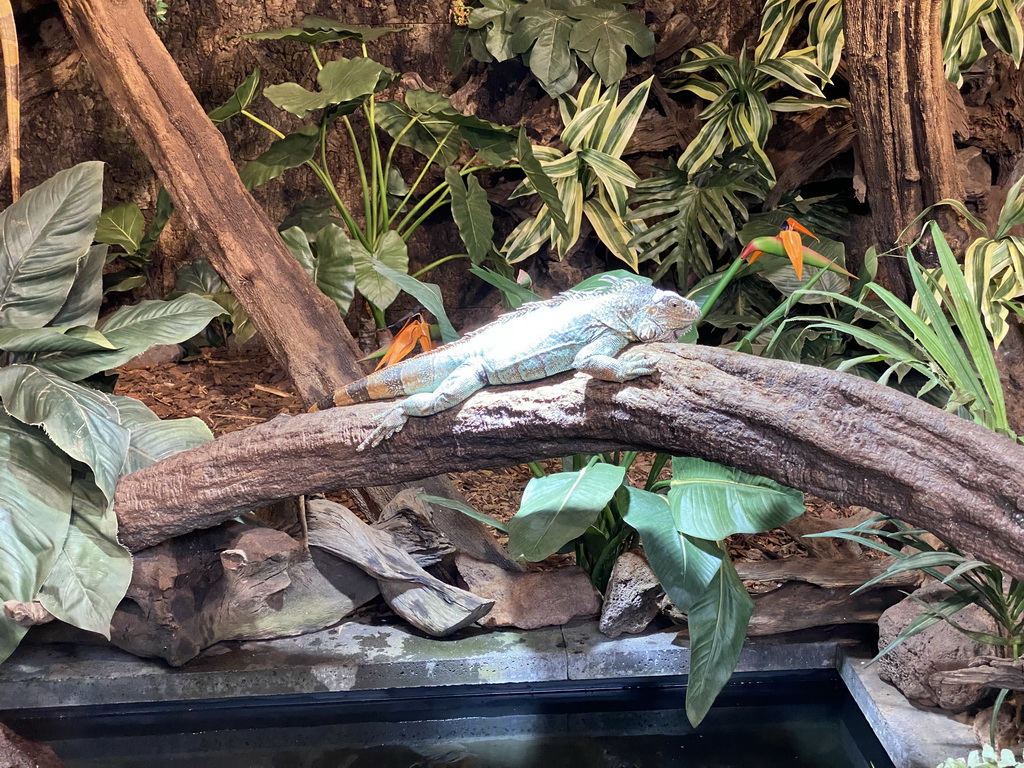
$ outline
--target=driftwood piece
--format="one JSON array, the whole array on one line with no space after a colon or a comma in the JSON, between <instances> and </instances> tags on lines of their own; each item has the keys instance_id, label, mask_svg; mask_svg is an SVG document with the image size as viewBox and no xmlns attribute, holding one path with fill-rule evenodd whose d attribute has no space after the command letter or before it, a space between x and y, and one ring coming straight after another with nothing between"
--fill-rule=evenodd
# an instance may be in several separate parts
<instances>
[{"instance_id":1,"label":"driftwood piece","mask_svg":"<svg viewBox=\"0 0 1024 768\"><path fill-rule=\"evenodd\" d=\"M111 639L114 644L137 655L162 658L174 666L186 663L212 644L225 640L264 639L302 634L331 626L379 593L375 582L352 565L344 575L334 568L329 578L321 574L304 547L281 531L232 523L217 529L177 538L135 555L133 577L126 596L112 618Z\"/></svg>"},{"instance_id":2,"label":"driftwood piece","mask_svg":"<svg viewBox=\"0 0 1024 768\"><path fill-rule=\"evenodd\" d=\"M25 602L10 600L3 603L3 610L6 617L23 627L31 627L49 623L57 619L38 601Z\"/></svg>"},{"instance_id":3,"label":"driftwood piece","mask_svg":"<svg viewBox=\"0 0 1024 768\"><path fill-rule=\"evenodd\" d=\"M782 528L808 550L811 555L818 558L839 559L844 558L853 559L859 557L863 547L846 539L828 537L822 538L804 538L811 534L823 533L841 528L854 527L876 516L874 511L862 508L851 516L840 519L825 519L806 513L783 525Z\"/></svg>"},{"instance_id":4,"label":"driftwood piece","mask_svg":"<svg viewBox=\"0 0 1024 768\"><path fill-rule=\"evenodd\" d=\"M322 499L311 499L307 505L310 544L357 566L377 580L383 597L394 611L419 629L435 636L445 636L473 623L486 614L494 603L436 579L421 568L413 557L399 546L391 534L371 527L342 505Z\"/></svg>"},{"instance_id":5,"label":"driftwood piece","mask_svg":"<svg viewBox=\"0 0 1024 768\"><path fill-rule=\"evenodd\" d=\"M651 344L644 351L655 360L660 374L621 385L597 381L583 374L549 379L527 388L486 388L458 407L431 417L411 419L404 431L375 449L359 453L354 449L390 405L370 404L279 419L227 435L123 477L114 499L122 541L133 551L196 528L209 526L276 499L372 483L383 474L404 482L446 471L502 466L575 452L594 453L631 447L719 461L831 500L887 512L943 537L964 553L992 563L1012 575L1024 579L1024 446L899 392L851 375L707 347Z\"/></svg>"},{"instance_id":6,"label":"driftwood piece","mask_svg":"<svg viewBox=\"0 0 1024 768\"><path fill-rule=\"evenodd\" d=\"M972 660L967 668L936 672L930 676L929 681L932 685L978 685L991 688L1024 691L1024 659L1006 659L995 657L979 657Z\"/></svg>"},{"instance_id":7,"label":"driftwood piece","mask_svg":"<svg viewBox=\"0 0 1024 768\"><path fill-rule=\"evenodd\" d=\"M372 524L373 528L389 533L398 545L413 557L420 567L425 567L439 563L446 555L454 553L456 549L448 538L434 526L431 506L417 498L423 491L419 488L410 488L402 491L383 509L379 517Z\"/></svg>"},{"instance_id":8,"label":"driftwood piece","mask_svg":"<svg viewBox=\"0 0 1024 768\"><path fill-rule=\"evenodd\" d=\"M792 557L777 560L753 562L745 561L735 562L740 579L765 582L779 581L788 582L796 581L824 588L837 588L854 589L884 572L891 564L891 559L868 560L864 559L850 559L828 560L816 558ZM920 584L920 573L909 571L898 574L878 583L882 586L914 589Z\"/></svg>"},{"instance_id":9,"label":"driftwood piece","mask_svg":"<svg viewBox=\"0 0 1024 768\"><path fill-rule=\"evenodd\" d=\"M874 624L885 609L905 598L905 590L894 587L875 588L853 595L848 587L822 588L812 584L792 581L770 592L754 596L754 612L747 631L750 636L772 635L814 627L838 624Z\"/></svg>"}]
</instances>

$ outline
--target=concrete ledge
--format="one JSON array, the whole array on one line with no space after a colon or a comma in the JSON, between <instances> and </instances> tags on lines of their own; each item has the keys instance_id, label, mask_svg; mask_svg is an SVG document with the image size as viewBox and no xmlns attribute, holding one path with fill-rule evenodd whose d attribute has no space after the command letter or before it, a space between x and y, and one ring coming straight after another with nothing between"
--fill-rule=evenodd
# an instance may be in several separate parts
<instances>
[{"instance_id":1,"label":"concrete ledge","mask_svg":"<svg viewBox=\"0 0 1024 768\"><path fill-rule=\"evenodd\" d=\"M162 662L139 659L112 647L61 644L21 646L0 668L0 710L118 704L425 687L607 679L681 675L689 672L689 650L672 630L656 630L613 640L599 633L594 622L581 621L558 627L529 631L497 631L474 628L445 639L424 637L406 628L352 622L314 634L280 640L221 644L182 668L172 669ZM937 713L916 709L893 688L881 682L863 659L848 656L844 646L833 640L796 642L775 638L753 638L746 643L737 670L741 672L822 669L837 668L866 717L898 768L933 768L947 757L964 757L974 747L971 729Z\"/></svg>"}]
</instances>

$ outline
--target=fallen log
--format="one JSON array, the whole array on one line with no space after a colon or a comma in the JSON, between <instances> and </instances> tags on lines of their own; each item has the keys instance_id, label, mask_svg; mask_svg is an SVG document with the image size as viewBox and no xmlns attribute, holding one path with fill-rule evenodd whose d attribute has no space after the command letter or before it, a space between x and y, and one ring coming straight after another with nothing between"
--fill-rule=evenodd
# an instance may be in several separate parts
<instances>
[{"instance_id":1,"label":"fallen log","mask_svg":"<svg viewBox=\"0 0 1024 768\"><path fill-rule=\"evenodd\" d=\"M412 418L404 431L375 449L357 453L356 447L390 405L369 404L274 420L223 437L122 478L114 501L124 544L134 551L196 528L207 527L261 505L290 496L389 481L401 483L437 473L507 465L566 454L632 448L695 456L731 465L825 498L889 513L943 537L962 551L1024 579L1024 447L974 424L894 390L851 375L701 346L652 344L644 350L658 361L659 375L621 385L598 381L582 374L546 379L529 388L485 388L459 407L428 418Z\"/></svg>"}]
</instances>

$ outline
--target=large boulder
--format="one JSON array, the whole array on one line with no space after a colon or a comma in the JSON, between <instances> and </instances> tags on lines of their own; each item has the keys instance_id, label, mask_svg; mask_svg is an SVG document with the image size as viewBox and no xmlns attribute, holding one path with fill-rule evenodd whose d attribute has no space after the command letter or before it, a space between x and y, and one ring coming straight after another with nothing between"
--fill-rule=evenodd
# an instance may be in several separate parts
<instances>
[{"instance_id":1,"label":"large boulder","mask_svg":"<svg viewBox=\"0 0 1024 768\"><path fill-rule=\"evenodd\" d=\"M923 706L938 707L951 712L961 712L978 705L990 691L978 685L959 685L929 681L934 673L966 667L975 657L991 655L992 647L971 639L944 621L940 621L906 641L887 654L878 662L880 678L896 687L911 701ZM948 597L952 590L936 582L920 588L907 598L886 610L879 619L879 649L886 647L912 621L922 614L923 608L917 601L932 603ZM991 617L976 605L969 605L951 617L961 626L972 631L996 634L997 629Z\"/></svg>"}]
</instances>

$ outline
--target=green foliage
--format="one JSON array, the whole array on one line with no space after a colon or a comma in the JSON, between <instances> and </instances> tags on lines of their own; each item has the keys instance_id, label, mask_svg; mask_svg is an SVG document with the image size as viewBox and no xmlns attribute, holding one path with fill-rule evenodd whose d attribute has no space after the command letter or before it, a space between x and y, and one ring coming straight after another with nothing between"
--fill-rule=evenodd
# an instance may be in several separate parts
<instances>
[{"instance_id":1,"label":"green foliage","mask_svg":"<svg viewBox=\"0 0 1024 768\"><path fill-rule=\"evenodd\" d=\"M703 278L715 270L717 258L735 241L738 223L746 220L748 213L744 195L759 200L765 191L756 178L757 168L740 151L728 153L699 172L691 173L679 163L655 170L652 176L639 182L631 201L640 204L632 211L636 218L649 222L647 227L633 237L630 244L639 249L641 261L653 260L659 264L654 279L659 279L674 268L679 285L688 285L691 275ZM715 245L716 253L711 253L710 244Z\"/></svg>"},{"instance_id":2,"label":"green foliage","mask_svg":"<svg viewBox=\"0 0 1024 768\"><path fill-rule=\"evenodd\" d=\"M1024 762L1018 762L1013 752L1008 749L1003 749L999 753L990 745L985 744L981 751L973 750L966 759L958 758L949 758L935 768L1024 768Z\"/></svg>"},{"instance_id":3,"label":"green foliage","mask_svg":"<svg viewBox=\"0 0 1024 768\"><path fill-rule=\"evenodd\" d=\"M942 0L942 19L943 62L947 78L959 86L963 83L963 73L976 63L985 53L981 32L983 31L990 42L997 48L1010 56L1019 68L1024 52L1024 35L1019 14L1022 3L1011 0Z\"/></svg>"},{"instance_id":4,"label":"green foliage","mask_svg":"<svg viewBox=\"0 0 1024 768\"><path fill-rule=\"evenodd\" d=\"M844 44L842 0L766 0L761 16L761 25L758 44L755 50L755 58L762 60L774 58L780 55L787 41L803 19L807 15L807 44L814 51L816 65L831 78L838 67Z\"/></svg>"},{"instance_id":5,"label":"green foliage","mask_svg":"<svg viewBox=\"0 0 1024 768\"><path fill-rule=\"evenodd\" d=\"M767 48L756 49L753 59L744 50L738 58L730 56L714 43L707 43L684 51L680 64L668 72L669 90L689 92L711 103L698 115L704 124L679 161L679 167L694 172L702 170L724 149L746 147L750 158L757 165L759 175L771 184L775 182L775 172L763 150L776 112L795 112L821 107L840 107L846 105L825 99L821 89L829 80L829 75L820 68L807 48L770 56ZM783 84L801 93L800 97L784 96L769 102L768 92ZM710 80L699 73L712 68L721 81Z\"/></svg>"},{"instance_id":6,"label":"green foliage","mask_svg":"<svg viewBox=\"0 0 1024 768\"><path fill-rule=\"evenodd\" d=\"M196 333L221 311L215 303L193 296L120 308L95 329L102 298L101 273L107 246L91 247L101 215L102 165L87 162L56 175L0 214L0 229L4 234L4 258L0 260L0 285L4 285L0 314L0 542L4 568L0 570L0 600L39 601L55 616L73 625L107 635L112 612L125 592L131 572L131 556L117 541L113 500L116 483L122 475L211 438L208 430L197 418L164 423L139 402L103 393L80 382L123 362L156 343L177 343ZM138 242L139 224L130 211L123 208L107 222L128 245ZM25 631L0 615L0 661L14 650Z\"/></svg>"},{"instance_id":7,"label":"green foliage","mask_svg":"<svg viewBox=\"0 0 1024 768\"><path fill-rule=\"evenodd\" d=\"M166 298L173 298L186 294L193 294L216 303L223 309L223 313L217 318L221 323L228 322L238 344L245 344L254 336L256 331L246 311L238 300L231 292L207 259L197 259L178 270L176 278L176 290ZM210 334L208 328L207 337L212 344L222 344L226 342L227 333L222 333L220 338Z\"/></svg>"},{"instance_id":8,"label":"green foliage","mask_svg":"<svg viewBox=\"0 0 1024 768\"><path fill-rule=\"evenodd\" d=\"M262 94L277 108L311 122L286 135L248 110L259 88L259 70L240 85L225 106L210 114L215 123L240 114L270 131L277 138L267 150L242 170L242 179L251 189L277 178L292 168L305 167L321 181L337 216L332 218L318 201L306 201L301 212L283 224L286 240L309 275L345 314L357 291L369 302L379 328L384 326L384 310L402 290L394 275L408 276L408 239L431 214L448 205L469 253L460 255L479 263L493 255L493 221L486 196L472 172L511 161L516 135L511 129L456 111L448 98L429 90L407 89L400 100L379 99L375 96L398 80L398 74L368 57L365 44L395 30L355 27L319 17L306 17L300 27L251 34L250 39L296 42L308 45L316 72L317 90L310 90L293 81L265 86ZM362 217L349 210L337 192L327 160L327 138L340 124L348 140L361 183ZM395 151L404 145L426 158L411 185L395 163ZM322 61L315 46L352 40L360 45L361 56ZM434 166L444 172L444 181L423 192L427 176ZM360 143L352 120L360 115L367 122L368 141ZM392 139L389 147L382 142L381 132ZM403 285L423 285L400 279ZM460 163L468 147L469 159Z\"/></svg>"},{"instance_id":9,"label":"green foliage","mask_svg":"<svg viewBox=\"0 0 1024 768\"><path fill-rule=\"evenodd\" d=\"M469 43L473 57L483 61L503 61L520 56L548 94L556 98L569 92L577 84L580 60L608 86L618 83L626 74L627 47L642 58L654 54L654 36L638 15L626 9L622 0L482 0L481 7L472 9L468 23L471 31L460 44Z\"/></svg>"},{"instance_id":10,"label":"green foliage","mask_svg":"<svg viewBox=\"0 0 1024 768\"><path fill-rule=\"evenodd\" d=\"M638 250L630 243L639 231L635 214L627 205L628 190L637 185L639 178L620 158L642 114L652 82L647 79L619 101L617 83L604 90L595 75L584 84L576 97L566 95L559 100L560 114L565 127L560 138L570 151L564 152L553 147L534 147L530 153L524 138L520 139L520 162L528 178L512 193L511 198L537 193L543 201L537 215L521 222L505 241L502 251L509 263L515 263L533 254L549 241L557 257L562 258L577 244L584 215L605 247L635 271L639 263Z\"/></svg>"}]
</instances>

